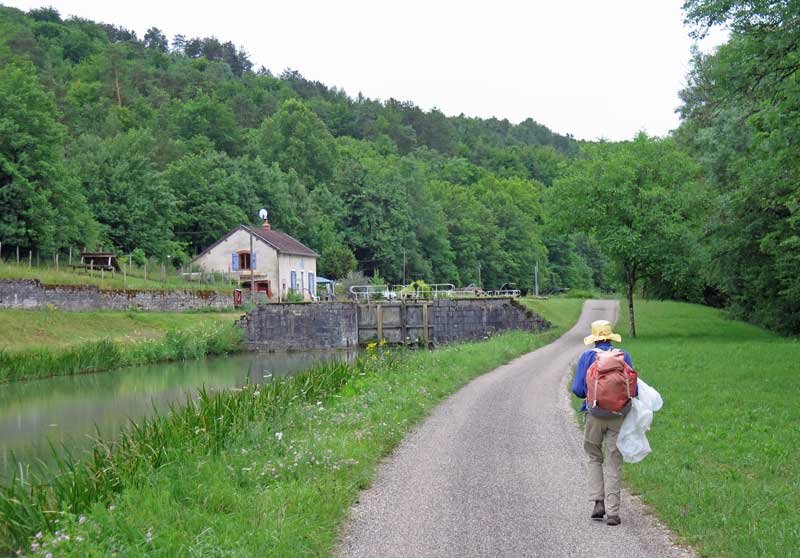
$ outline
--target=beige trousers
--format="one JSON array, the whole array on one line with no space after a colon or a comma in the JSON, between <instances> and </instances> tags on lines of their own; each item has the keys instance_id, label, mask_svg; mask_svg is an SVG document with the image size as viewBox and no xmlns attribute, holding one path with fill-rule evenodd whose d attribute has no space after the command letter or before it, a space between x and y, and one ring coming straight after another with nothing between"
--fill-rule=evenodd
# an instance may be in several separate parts
<instances>
[{"instance_id":1,"label":"beige trousers","mask_svg":"<svg viewBox=\"0 0 800 558\"><path fill-rule=\"evenodd\" d=\"M620 503L620 482L623 459L617 445L617 439L624 417L606 419L593 416L587 413L585 425L584 449L588 457L589 499L592 501L605 500L606 516L618 516ZM606 473L604 482L603 466L604 460L602 445L605 445L606 457Z\"/></svg>"}]
</instances>

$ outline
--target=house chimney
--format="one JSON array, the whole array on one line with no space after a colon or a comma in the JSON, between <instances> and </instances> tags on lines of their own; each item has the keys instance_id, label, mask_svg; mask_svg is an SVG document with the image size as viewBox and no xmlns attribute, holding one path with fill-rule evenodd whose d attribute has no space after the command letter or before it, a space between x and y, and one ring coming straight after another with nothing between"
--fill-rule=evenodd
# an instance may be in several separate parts
<instances>
[{"instance_id":1,"label":"house chimney","mask_svg":"<svg viewBox=\"0 0 800 558\"><path fill-rule=\"evenodd\" d=\"M271 226L268 220L269 219L265 219L263 223L262 228L263 230L267 231L271 230Z\"/></svg>"}]
</instances>

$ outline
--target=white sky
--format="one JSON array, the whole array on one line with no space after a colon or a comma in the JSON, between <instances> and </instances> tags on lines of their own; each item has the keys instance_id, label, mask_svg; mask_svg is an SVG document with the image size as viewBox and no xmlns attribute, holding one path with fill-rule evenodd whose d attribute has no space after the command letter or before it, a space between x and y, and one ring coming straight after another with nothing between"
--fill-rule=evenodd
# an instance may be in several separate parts
<instances>
[{"instance_id":1,"label":"white sky","mask_svg":"<svg viewBox=\"0 0 800 558\"><path fill-rule=\"evenodd\" d=\"M256 68L263 65L278 74L287 67L300 71L307 78L372 98L409 100L426 110L436 106L446 114L506 118L515 123L530 117L561 134L572 133L577 139L631 139L639 129L661 136L678 126L678 92L685 83L691 42L682 23L681 0L563 0L493 1L409 0L390 2L375 0L295 0L250 2L231 0L225 2L179 1L0 0L6 5L28 10L35 7L54 6L64 18L74 15L135 30L141 39L148 26L158 27L171 39L178 32L188 37L212 35L246 49ZM721 31L701 45L706 50L725 40Z\"/></svg>"}]
</instances>

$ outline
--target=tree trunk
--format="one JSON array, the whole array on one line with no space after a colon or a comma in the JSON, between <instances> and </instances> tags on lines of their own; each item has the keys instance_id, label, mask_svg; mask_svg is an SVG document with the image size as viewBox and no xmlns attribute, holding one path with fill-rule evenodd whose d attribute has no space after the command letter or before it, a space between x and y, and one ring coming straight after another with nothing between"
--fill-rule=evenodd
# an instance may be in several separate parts
<instances>
[{"instance_id":1,"label":"tree trunk","mask_svg":"<svg viewBox=\"0 0 800 558\"><path fill-rule=\"evenodd\" d=\"M636 337L634 306L633 298L636 278L635 270L626 270L626 286L628 306L630 334L632 338Z\"/></svg>"},{"instance_id":2,"label":"tree trunk","mask_svg":"<svg viewBox=\"0 0 800 558\"><path fill-rule=\"evenodd\" d=\"M116 95L119 108L122 107L122 100L119 80L118 71L115 65L113 68L115 85Z\"/></svg>"}]
</instances>

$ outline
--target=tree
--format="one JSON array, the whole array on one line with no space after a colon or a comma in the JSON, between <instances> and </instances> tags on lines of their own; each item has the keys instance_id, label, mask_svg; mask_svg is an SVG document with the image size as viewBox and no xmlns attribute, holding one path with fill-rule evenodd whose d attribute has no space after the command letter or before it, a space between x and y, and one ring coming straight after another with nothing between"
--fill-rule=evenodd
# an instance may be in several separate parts
<instances>
[{"instance_id":1,"label":"tree","mask_svg":"<svg viewBox=\"0 0 800 558\"><path fill-rule=\"evenodd\" d=\"M48 251L66 246L73 242L92 243L98 231L84 198L64 167L62 142L64 129L56 122L57 114L52 95L44 91L37 79L35 69L31 63L14 63L0 68L0 205L4 209L0 214L0 236L5 242Z\"/></svg>"},{"instance_id":2,"label":"tree","mask_svg":"<svg viewBox=\"0 0 800 558\"><path fill-rule=\"evenodd\" d=\"M601 248L619 267L626 289L631 337L636 337L633 294L638 279L661 268L668 262L682 259L682 240L691 230L691 218L696 210L698 169L691 159L676 147L674 141L653 139L641 132L633 141L616 144L599 144L585 149L586 156L575 163L565 176L555 182L549 193L549 203L563 232L584 231L596 238Z\"/></svg>"},{"instance_id":3,"label":"tree","mask_svg":"<svg viewBox=\"0 0 800 558\"><path fill-rule=\"evenodd\" d=\"M165 35L161 31L161 30L155 27L150 27L144 35L144 47L150 49L160 52L165 53L168 51L168 41Z\"/></svg>"},{"instance_id":4,"label":"tree","mask_svg":"<svg viewBox=\"0 0 800 558\"><path fill-rule=\"evenodd\" d=\"M73 175L80 177L84 191L94 214L101 224L105 240L127 252L135 248L141 248L148 254L159 256L174 254L178 248L172 241L172 230L175 217L175 201L154 163L156 143L151 133L146 130L132 130L107 140L94 136L82 136L74 147L76 153L70 164Z\"/></svg>"},{"instance_id":5,"label":"tree","mask_svg":"<svg viewBox=\"0 0 800 558\"><path fill-rule=\"evenodd\" d=\"M786 333L800 333L800 256L800 197L797 186L800 175L800 26L800 7L796 1L776 2L689 0L684 5L687 23L695 26L695 36L701 36L712 27L725 24L731 31L730 40L711 55L695 54L688 86L681 94L683 122L678 137L703 164L706 179L714 196L715 210L708 219L708 246L721 291L729 300L733 314Z\"/></svg>"},{"instance_id":6,"label":"tree","mask_svg":"<svg viewBox=\"0 0 800 558\"><path fill-rule=\"evenodd\" d=\"M293 168L301 177L310 179L315 182L328 180L332 175L336 156L333 138L320 118L315 114L300 100L290 99L282 104L274 116L265 120L251 138L251 148L254 153L267 163L277 162L285 173Z\"/></svg>"}]
</instances>

